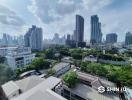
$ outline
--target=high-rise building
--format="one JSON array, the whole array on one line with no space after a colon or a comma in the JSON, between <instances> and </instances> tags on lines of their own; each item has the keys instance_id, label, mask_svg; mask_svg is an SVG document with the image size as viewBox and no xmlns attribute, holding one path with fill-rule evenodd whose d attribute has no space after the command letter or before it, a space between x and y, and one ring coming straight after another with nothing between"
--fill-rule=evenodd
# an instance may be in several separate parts
<instances>
[{"instance_id":1,"label":"high-rise building","mask_svg":"<svg viewBox=\"0 0 132 100\"><path fill-rule=\"evenodd\" d=\"M67 34L67 40L71 40L71 35L69 34Z\"/></svg>"},{"instance_id":2,"label":"high-rise building","mask_svg":"<svg viewBox=\"0 0 132 100\"><path fill-rule=\"evenodd\" d=\"M53 41L54 44L59 44L60 42L60 37L58 33L55 33L52 41Z\"/></svg>"},{"instance_id":3,"label":"high-rise building","mask_svg":"<svg viewBox=\"0 0 132 100\"><path fill-rule=\"evenodd\" d=\"M101 26L101 22L100 24L99 19L97 15L93 15L92 17L91 15L91 37L90 42L93 43L101 43L102 41L102 37Z\"/></svg>"},{"instance_id":4,"label":"high-rise building","mask_svg":"<svg viewBox=\"0 0 132 100\"><path fill-rule=\"evenodd\" d=\"M2 45L7 46L13 45L13 40L12 36L11 36L8 34L4 33L2 39Z\"/></svg>"},{"instance_id":5,"label":"high-rise building","mask_svg":"<svg viewBox=\"0 0 132 100\"><path fill-rule=\"evenodd\" d=\"M39 28L34 25L33 25L31 29L30 27L28 31L25 35L24 38L25 42L25 46L27 47L31 47L32 50L38 50L39 51L43 49L42 45L43 43L43 37L42 32L42 28Z\"/></svg>"},{"instance_id":6,"label":"high-rise building","mask_svg":"<svg viewBox=\"0 0 132 100\"><path fill-rule=\"evenodd\" d=\"M76 15L76 29L74 31L74 40L78 42L83 42L84 34L84 18L82 16L78 15Z\"/></svg>"},{"instance_id":7,"label":"high-rise building","mask_svg":"<svg viewBox=\"0 0 132 100\"><path fill-rule=\"evenodd\" d=\"M55 33L53 39L52 40L53 44L64 45L66 40L66 39L65 35L61 37L60 37L58 33Z\"/></svg>"},{"instance_id":8,"label":"high-rise building","mask_svg":"<svg viewBox=\"0 0 132 100\"><path fill-rule=\"evenodd\" d=\"M125 38L125 45L129 45L132 44L132 33L131 32L127 32Z\"/></svg>"},{"instance_id":9,"label":"high-rise building","mask_svg":"<svg viewBox=\"0 0 132 100\"><path fill-rule=\"evenodd\" d=\"M116 43L117 41L117 34L115 33L109 33L111 34L107 34L106 37L106 43Z\"/></svg>"},{"instance_id":10,"label":"high-rise building","mask_svg":"<svg viewBox=\"0 0 132 100\"><path fill-rule=\"evenodd\" d=\"M17 37L17 44L20 46L24 46L24 39L23 35L21 35Z\"/></svg>"}]
</instances>

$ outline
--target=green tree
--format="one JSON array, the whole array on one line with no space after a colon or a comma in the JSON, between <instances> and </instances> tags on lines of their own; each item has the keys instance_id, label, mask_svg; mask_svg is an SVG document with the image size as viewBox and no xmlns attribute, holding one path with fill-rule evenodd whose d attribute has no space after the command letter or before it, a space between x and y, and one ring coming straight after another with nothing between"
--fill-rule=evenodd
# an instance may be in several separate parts
<instances>
[{"instance_id":1,"label":"green tree","mask_svg":"<svg viewBox=\"0 0 132 100\"><path fill-rule=\"evenodd\" d=\"M46 49L45 56L47 59L53 59L54 57L54 50L52 49L48 49L47 51Z\"/></svg>"},{"instance_id":2,"label":"green tree","mask_svg":"<svg viewBox=\"0 0 132 100\"><path fill-rule=\"evenodd\" d=\"M32 61L32 65L35 66L36 71L37 70L41 69L45 69L49 68L51 63L49 61L42 58L37 58Z\"/></svg>"},{"instance_id":3,"label":"green tree","mask_svg":"<svg viewBox=\"0 0 132 100\"><path fill-rule=\"evenodd\" d=\"M67 86L71 88L75 86L78 81L78 78L76 77L78 77L76 72L72 71L68 73L63 77L63 79Z\"/></svg>"},{"instance_id":4,"label":"green tree","mask_svg":"<svg viewBox=\"0 0 132 100\"><path fill-rule=\"evenodd\" d=\"M5 65L1 64L0 65L0 85L12 79L13 79L14 75L15 75L13 70L9 67Z\"/></svg>"},{"instance_id":5,"label":"green tree","mask_svg":"<svg viewBox=\"0 0 132 100\"><path fill-rule=\"evenodd\" d=\"M48 76L52 76L57 72L53 69L49 69L48 72Z\"/></svg>"},{"instance_id":6,"label":"green tree","mask_svg":"<svg viewBox=\"0 0 132 100\"><path fill-rule=\"evenodd\" d=\"M0 56L0 63L4 63L5 61L5 57Z\"/></svg>"},{"instance_id":7,"label":"green tree","mask_svg":"<svg viewBox=\"0 0 132 100\"><path fill-rule=\"evenodd\" d=\"M74 59L78 59L78 60L82 59L82 55L78 53L72 53L71 55Z\"/></svg>"}]
</instances>

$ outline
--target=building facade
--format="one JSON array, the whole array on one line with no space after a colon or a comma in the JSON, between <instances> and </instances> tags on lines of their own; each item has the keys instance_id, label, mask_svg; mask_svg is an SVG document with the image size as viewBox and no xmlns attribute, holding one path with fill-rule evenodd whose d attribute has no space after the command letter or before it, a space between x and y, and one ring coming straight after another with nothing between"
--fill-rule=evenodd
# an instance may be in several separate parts
<instances>
[{"instance_id":1,"label":"building facade","mask_svg":"<svg viewBox=\"0 0 132 100\"><path fill-rule=\"evenodd\" d=\"M63 74L69 70L70 70L70 63L66 63L62 62L57 64L52 68L56 71L55 77L56 75L57 77Z\"/></svg>"},{"instance_id":2,"label":"building facade","mask_svg":"<svg viewBox=\"0 0 132 100\"><path fill-rule=\"evenodd\" d=\"M91 37L90 41L92 44L97 43L97 44L102 42L102 37L101 26L101 22L100 24L99 19L97 15L93 15L92 17L91 15Z\"/></svg>"},{"instance_id":3,"label":"building facade","mask_svg":"<svg viewBox=\"0 0 132 100\"><path fill-rule=\"evenodd\" d=\"M83 42L84 34L84 18L82 16L78 15L76 15L76 29L74 31L74 37L75 41L79 42Z\"/></svg>"},{"instance_id":4,"label":"building facade","mask_svg":"<svg viewBox=\"0 0 132 100\"><path fill-rule=\"evenodd\" d=\"M129 45L132 44L132 33L131 32L127 32L125 38L125 45Z\"/></svg>"},{"instance_id":5,"label":"building facade","mask_svg":"<svg viewBox=\"0 0 132 100\"><path fill-rule=\"evenodd\" d=\"M27 47L31 47L32 51L33 50L41 51L43 49L42 45L43 47L43 41L42 28L39 28L34 25L33 25L31 29L30 27L28 31L25 35L24 38L25 42L25 46Z\"/></svg>"},{"instance_id":6,"label":"building facade","mask_svg":"<svg viewBox=\"0 0 132 100\"><path fill-rule=\"evenodd\" d=\"M117 41L117 34L115 33L109 33L111 34L107 34L106 37L106 43L116 43Z\"/></svg>"},{"instance_id":7,"label":"building facade","mask_svg":"<svg viewBox=\"0 0 132 100\"><path fill-rule=\"evenodd\" d=\"M11 67L13 69L26 66L26 65L30 64L33 59L35 58L35 54L32 54L31 52L31 48L27 47L19 47L13 50L8 50L7 53L6 57L6 61L10 68Z\"/></svg>"}]
</instances>

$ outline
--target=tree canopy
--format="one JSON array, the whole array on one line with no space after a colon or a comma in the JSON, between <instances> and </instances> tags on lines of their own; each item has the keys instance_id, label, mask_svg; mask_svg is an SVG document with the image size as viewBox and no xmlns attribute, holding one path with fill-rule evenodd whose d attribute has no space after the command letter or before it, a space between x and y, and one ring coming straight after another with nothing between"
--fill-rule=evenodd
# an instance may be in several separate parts
<instances>
[{"instance_id":1,"label":"tree canopy","mask_svg":"<svg viewBox=\"0 0 132 100\"><path fill-rule=\"evenodd\" d=\"M13 70L9 67L3 64L0 64L0 85L12 79L13 79L14 75L14 74Z\"/></svg>"},{"instance_id":2,"label":"tree canopy","mask_svg":"<svg viewBox=\"0 0 132 100\"><path fill-rule=\"evenodd\" d=\"M75 86L78 81L77 74L76 72L72 71L68 73L63 77L63 79L67 86L71 88Z\"/></svg>"},{"instance_id":3,"label":"tree canopy","mask_svg":"<svg viewBox=\"0 0 132 100\"><path fill-rule=\"evenodd\" d=\"M35 69L46 69L50 67L50 62L48 60L41 58L37 58L32 61L32 65L35 66Z\"/></svg>"},{"instance_id":4,"label":"tree canopy","mask_svg":"<svg viewBox=\"0 0 132 100\"><path fill-rule=\"evenodd\" d=\"M94 63L86 62L82 62L81 65L81 70L88 73L95 75L104 76L102 77L109 78L107 79L116 83L120 82L122 85L132 87L132 67L130 66L131 67L127 66L118 66L107 64Z\"/></svg>"}]
</instances>

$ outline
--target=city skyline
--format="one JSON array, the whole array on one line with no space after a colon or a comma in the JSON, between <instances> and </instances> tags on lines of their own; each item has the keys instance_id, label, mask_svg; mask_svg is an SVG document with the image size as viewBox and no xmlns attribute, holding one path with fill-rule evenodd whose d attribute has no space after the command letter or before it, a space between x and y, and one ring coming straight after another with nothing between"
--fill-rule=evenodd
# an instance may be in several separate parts
<instances>
[{"instance_id":1,"label":"city skyline","mask_svg":"<svg viewBox=\"0 0 132 100\"><path fill-rule=\"evenodd\" d=\"M0 35L2 35L2 33L6 33L12 35L17 35L19 34L24 35L28 29L32 24L36 24L35 25L43 28L43 34L44 38L52 38L54 35L54 33L58 33L61 37L65 34L73 34L73 30L75 29L75 15L78 14L85 18L84 33L84 40L90 41L90 19L91 15L97 14L99 17L102 24L102 28L103 38L105 38L106 34L111 33L117 33L119 42L125 40L125 33L128 31L132 32L132 27L131 23L132 23L130 19L132 15L130 12L132 8L131 5L132 5L132 1L130 0L125 1L117 0L101 0L97 2L96 0L91 1L89 0L62 0L57 0L53 2L54 1L48 0L25 0L21 1L17 0L9 0L11 1L0 0L0 19ZM67 8L69 9L64 9Z\"/></svg>"}]
</instances>

